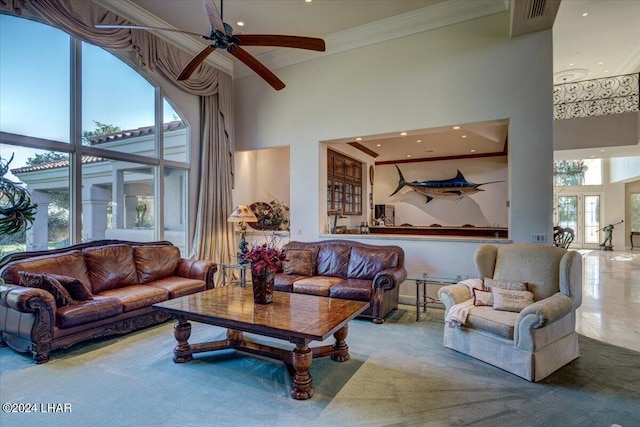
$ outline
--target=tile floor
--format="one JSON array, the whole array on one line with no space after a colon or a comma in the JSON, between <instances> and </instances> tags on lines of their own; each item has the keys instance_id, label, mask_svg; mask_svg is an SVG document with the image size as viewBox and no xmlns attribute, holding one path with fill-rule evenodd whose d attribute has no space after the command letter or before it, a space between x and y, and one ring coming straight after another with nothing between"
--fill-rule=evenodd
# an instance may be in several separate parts
<instances>
[{"instance_id":1,"label":"tile floor","mask_svg":"<svg viewBox=\"0 0 640 427\"><path fill-rule=\"evenodd\" d=\"M584 258L583 271L584 276L583 289L583 299L581 307L577 310L577 330L580 334L615 345L631 349L640 352L640 251L618 251L580 250Z\"/></svg>"}]
</instances>

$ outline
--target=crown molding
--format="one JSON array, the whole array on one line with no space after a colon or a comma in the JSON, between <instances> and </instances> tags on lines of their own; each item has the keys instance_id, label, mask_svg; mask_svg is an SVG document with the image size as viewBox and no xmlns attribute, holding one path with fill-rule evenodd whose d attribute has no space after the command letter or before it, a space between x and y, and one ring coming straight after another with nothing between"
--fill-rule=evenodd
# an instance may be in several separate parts
<instances>
[{"instance_id":1,"label":"crown molding","mask_svg":"<svg viewBox=\"0 0 640 427\"><path fill-rule=\"evenodd\" d=\"M262 63L270 69L276 69L310 60L396 39L486 16L504 12L509 10L509 0L501 0L480 1L474 0L457 0L455 1L444 1L434 5L328 35L324 37L327 48L324 53L313 52L295 49L276 49L256 56ZM254 74L246 67L237 67L234 74L235 78L248 76Z\"/></svg>"},{"instance_id":2,"label":"crown molding","mask_svg":"<svg viewBox=\"0 0 640 427\"><path fill-rule=\"evenodd\" d=\"M92 0L96 3L105 8L130 21L135 25L152 26L180 30L128 0ZM189 35L171 32L156 31L152 31L155 35L188 53L195 54L207 46L197 41ZM229 74L233 75L234 71L233 61L217 52L211 53L204 62Z\"/></svg>"}]
</instances>

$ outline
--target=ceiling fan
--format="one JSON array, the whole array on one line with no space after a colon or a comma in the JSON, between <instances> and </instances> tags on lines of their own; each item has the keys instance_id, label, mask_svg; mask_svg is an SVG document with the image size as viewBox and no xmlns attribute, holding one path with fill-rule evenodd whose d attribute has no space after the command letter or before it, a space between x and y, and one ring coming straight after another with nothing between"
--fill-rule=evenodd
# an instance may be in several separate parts
<instances>
[{"instance_id":1,"label":"ceiling fan","mask_svg":"<svg viewBox=\"0 0 640 427\"><path fill-rule=\"evenodd\" d=\"M233 35L233 28L228 24L223 22L222 16L213 0L201 0L211 25L211 30L209 36L191 32L173 29L147 26L129 25L118 25L96 24L95 28L125 28L170 31L194 35L210 41L210 45L205 48L191 59L178 75L177 80L187 80L198 66L216 49L224 49L251 69L275 89L280 90L286 86L273 72L240 46L262 46L285 47L321 51L325 51L325 43L323 39L318 38L282 35L240 34ZM221 10L223 7L223 0L221 0Z\"/></svg>"}]
</instances>

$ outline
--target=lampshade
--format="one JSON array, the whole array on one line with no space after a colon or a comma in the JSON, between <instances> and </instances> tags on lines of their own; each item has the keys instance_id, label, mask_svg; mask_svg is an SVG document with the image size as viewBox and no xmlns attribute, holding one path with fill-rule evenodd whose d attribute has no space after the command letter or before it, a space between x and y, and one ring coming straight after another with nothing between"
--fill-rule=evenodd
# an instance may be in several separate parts
<instances>
[{"instance_id":1,"label":"lampshade","mask_svg":"<svg viewBox=\"0 0 640 427\"><path fill-rule=\"evenodd\" d=\"M229 222L258 222L257 218L252 211L247 205L237 205L227 220Z\"/></svg>"}]
</instances>

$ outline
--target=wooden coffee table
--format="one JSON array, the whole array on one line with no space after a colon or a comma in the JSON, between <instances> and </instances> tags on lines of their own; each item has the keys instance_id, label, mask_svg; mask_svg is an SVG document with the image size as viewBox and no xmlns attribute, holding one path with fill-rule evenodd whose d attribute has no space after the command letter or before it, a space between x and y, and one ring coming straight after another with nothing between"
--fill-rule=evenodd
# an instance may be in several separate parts
<instances>
[{"instance_id":1,"label":"wooden coffee table","mask_svg":"<svg viewBox=\"0 0 640 427\"><path fill-rule=\"evenodd\" d=\"M348 347L345 341L348 330L348 322L367 309L370 303L364 302L284 292L274 292L273 303L265 305L255 304L251 288L229 286L213 289L152 305L156 309L168 312L176 316L178 321L174 328L174 334L178 343L174 349L174 363L184 363L190 361L193 354L231 348L246 353L282 360L288 368L292 381L291 397L302 400L313 397L312 379L309 371L313 358L330 356L334 361L343 362L349 359ZM188 342L191 331L189 320L228 328L226 340L192 344ZM243 332L283 339L295 344L295 349L289 350L256 343L245 339ZM310 341L323 341L331 336L335 336L335 344L309 348Z\"/></svg>"}]
</instances>

